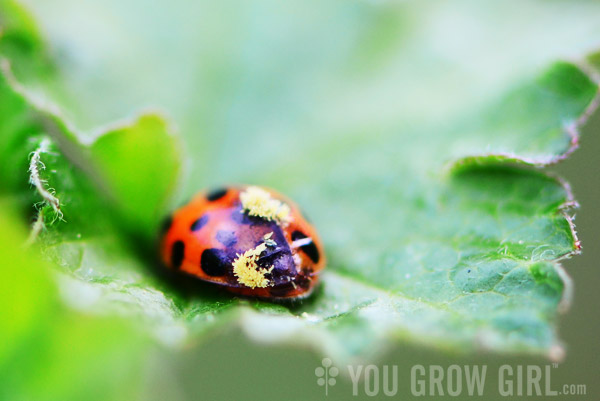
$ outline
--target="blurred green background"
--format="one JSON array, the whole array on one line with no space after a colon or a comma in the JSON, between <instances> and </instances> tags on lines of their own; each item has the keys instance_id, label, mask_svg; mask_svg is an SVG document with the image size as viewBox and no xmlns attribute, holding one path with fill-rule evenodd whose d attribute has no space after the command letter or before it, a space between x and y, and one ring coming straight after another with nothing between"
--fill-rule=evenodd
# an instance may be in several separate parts
<instances>
[{"instance_id":1,"label":"blurred green background","mask_svg":"<svg viewBox=\"0 0 600 401\"><path fill-rule=\"evenodd\" d=\"M509 1L496 4L473 1L449 2L264 2L117 1L27 0L58 65L58 82L29 82L40 97L57 101L70 121L89 139L96 136L99 127L131 115L144 108L164 110L181 134L188 161L178 194L180 202L200 188L230 181L252 180L252 171L267 170L270 164L286 158L283 148L301 160L318 151L313 145L327 132L329 146L321 156L335 158L336 143L358 143L371 135L385 141L384 131L418 132L440 126L488 101L489 97L560 58L579 59L600 45L600 8L595 1ZM324 388L317 385L315 371L324 356L295 347L261 344L250 340L236 327L215 328L202 342L177 351L131 335L123 322L64 313L51 294L56 290L74 307L82 300L69 298L69 288L57 289L41 279L36 294L20 293L21 309L40 325L36 334L2 356L16 367L0 373L7 384L27 387L34 398L61 399L65 393L74 399L268 399L325 399ZM576 222L584 253L563 263L575 283L575 298L570 311L560 318L559 330L568 354L551 375L554 388L563 384L586 384L588 394L570 399L599 399L600 348L597 312L599 283L600 189L600 118L597 114L584 129L580 148L569 159L551 168L571 183L580 206ZM486 388L497 388L495 372L500 364L549 364L540 357L443 354L428 348L397 342L394 348L373 362L379 365L399 365L399 399L410 395L410 369L412 365L489 364ZM266 176L290 188L308 186L318 166L281 178L279 171ZM343 373L329 391L327 399L368 399L361 384L359 396L352 398L352 383ZM19 265L37 266L41 263L36 256L18 252L10 231L5 234L3 255L18 261ZM256 158L244 150L258 143L274 158ZM56 321L45 321L46 310L57 314ZM22 291L20 287L4 289L12 297ZM84 337L98 333L91 349ZM486 399L500 399L496 391L486 391ZM39 344L40 353L26 351L34 344ZM23 270L22 277L38 272ZM21 372L31 370L26 380ZM115 347L125 337L128 341Z\"/></svg>"}]
</instances>

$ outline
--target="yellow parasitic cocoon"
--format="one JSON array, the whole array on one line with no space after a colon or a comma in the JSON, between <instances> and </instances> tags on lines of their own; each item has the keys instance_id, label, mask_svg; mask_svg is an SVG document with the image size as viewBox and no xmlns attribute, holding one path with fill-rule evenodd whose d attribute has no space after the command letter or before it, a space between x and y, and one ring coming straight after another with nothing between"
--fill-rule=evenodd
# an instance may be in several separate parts
<instances>
[{"instance_id":1,"label":"yellow parasitic cocoon","mask_svg":"<svg viewBox=\"0 0 600 401\"><path fill-rule=\"evenodd\" d=\"M249 216L255 216L263 218L269 221L275 221L281 225L287 225L291 219L291 211L289 205L277 199L272 198L270 193L261 188L252 185L240 194L240 198L243 210L247 212Z\"/></svg>"},{"instance_id":2,"label":"yellow parasitic cocoon","mask_svg":"<svg viewBox=\"0 0 600 401\"><path fill-rule=\"evenodd\" d=\"M247 251L243 255L238 254L232 265L234 274L237 278L238 282L251 288L259 287L262 288L269 286L269 281L264 275L273 271L273 265L269 268L259 268L257 261L261 253L267 249L267 242L275 243L271 238L272 233L265 236L265 242Z\"/></svg>"}]
</instances>

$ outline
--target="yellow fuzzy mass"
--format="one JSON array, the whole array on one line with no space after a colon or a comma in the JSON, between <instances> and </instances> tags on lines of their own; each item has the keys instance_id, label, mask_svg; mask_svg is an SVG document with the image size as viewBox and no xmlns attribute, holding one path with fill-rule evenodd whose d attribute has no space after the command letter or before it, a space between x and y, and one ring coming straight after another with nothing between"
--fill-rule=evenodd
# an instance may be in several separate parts
<instances>
[{"instance_id":1,"label":"yellow fuzzy mass","mask_svg":"<svg viewBox=\"0 0 600 401\"><path fill-rule=\"evenodd\" d=\"M273 271L273 265L269 269L257 267L257 261L261 253L266 250L267 246L264 242L256 247L246 251L243 255L237 254L237 258L233 261L233 271L238 280L238 282L251 288L257 287L262 288L269 286L269 281L264 275Z\"/></svg>"},{"instance_id":2,"label":"yellow fuzzy mass","mask_svg":"<svg viewBox=\"0 0 600 401\"><path fill-rule=\"evenodd\" d=\"M272 198L270 193L259 187L252 186L247 188L245 191L240 194L240 198L242 205L243 211L247 211L248 215L260 217L270 221L275 221L279 224L285 225L289 223L291 218L290 214L291 210L287 204L279 200Z\"/></svg>"}]
</instances>

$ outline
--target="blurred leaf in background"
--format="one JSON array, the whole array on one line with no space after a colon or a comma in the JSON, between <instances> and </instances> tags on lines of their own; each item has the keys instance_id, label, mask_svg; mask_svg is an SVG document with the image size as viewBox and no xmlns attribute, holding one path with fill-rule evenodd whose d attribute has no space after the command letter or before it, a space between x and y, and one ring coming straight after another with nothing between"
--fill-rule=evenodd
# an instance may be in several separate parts
<instances>
[{"instance_id":1,"label":"blurred leaf in background","mask_svg":"<svg viewBox=\"0 0 600 401\"><path fill-rule=\"evenodd\" d=\"M93 318L75 311L60 300L55 281L55 274L32 250L26 251L23 246L26 236L19 223L3 209L0 213L2 224L0 239L3 260L0 301L3 308L3 317L0 323L0 376L2 380L0 395L1 399L42 400L69 399L119 399L132 397L136 394L142 357L142 350L148 350L149 341L142 335L134 331L118 318Z\"/></svg>"},{"instance_id":2,"label":"blurred leaf in background","mask_svg":"<svg viewBox=\"0 0 600 401\"><path fill-rule=\"evenodd\" d=\"M424 3L311 2L157 2L150 7L138 1L101 2L60 0L49 2L27 1L43 26L44 40L23 8L10 1L0 1L0 55L5 58L0 93L0 188L9 223L3 235L13 237L7 259L37 267L47 286L16 276L26 294L53 295L56 307L44 314L53 330L61 330L63 320L73 327L73 359L60 356L62 343L37 322L35 307L14 309L15 328L42 337L51 351L41 360L28 348L20 350L38 370L57 365L55 394L81 395L87 388L61 386L71 368L110 394L129 378L142 376L140 354L155 347L145 333L173 350L196 343L219 327L238 324L251 339L318 348L341 360L369 357L397 338L444 350L470 352L481 349L561 357L562 349L556 334L557 310L568 306L570 283L558 261L579 251L569 208L576 204L566 183L535 168L565 158L577 145L579 129L597 101L598 86L589 70L574 62L555 62L566 55L583 59L600 38L600 6L587 2ZM274 187L297 199L323 235L330 262L319 291L305 302L286 304L235 298L208 285L165 275L157 264L154 243L161 217L166 215L183 166L188 167L178 201L206 186L242 182ZM26 238L11 233L33 222L33 239L45 257L43 262L18 246ZM166 110L179 128L186 156L163 118L157 113L136 114L148 105ZM115 372L83 369L95 355L107 356L102 365L126 370L122 383ZM32 164L40 169L40 185L32 185ZM60 201L60 214L44 194L45 190ZM114 315L128 317L132 327L111 320ZM19 383L8 392L19 394Z\"/></svg>"}]
</instances>

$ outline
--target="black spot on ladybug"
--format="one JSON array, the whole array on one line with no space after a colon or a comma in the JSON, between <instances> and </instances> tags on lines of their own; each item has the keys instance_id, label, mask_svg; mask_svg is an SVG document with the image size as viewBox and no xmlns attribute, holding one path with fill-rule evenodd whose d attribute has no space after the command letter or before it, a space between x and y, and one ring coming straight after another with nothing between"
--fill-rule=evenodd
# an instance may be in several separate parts
<instances>
[{"instance_id":1,"label":"black spot on ladybug","mask_svg":"<svg viewBox=\"0 0 600 401\"><path fill-rule=\"evenodd\" d=\"M185 245L183 241L178 240L173 243L171 251L171 264L173 268L179 268L183 262L185 249Z\"/></svg>"},{"instance_id":2,"label":"black spot on ladybug","mask_svg":"<svg viewBox=\"0 0 600 401\"><path fill-rule=\"evenodd\" d=\"M230 266L230 263L227 263L227 257L225 252L221 250L215 248L211 248L203 251L201 258L201 268L207 275L212 276L222 276L226 274L227 270Z\"/></svg>"},{"instance_id":3,"label":"black spot on ladybug","mask_svg":"<svg viewBox=\"0 0 600 401\"><path fill-rule=\"evenodd\" d=\"M300 247L300 248L314 263L318 263L320 256L319 252L314 242L312 241L309 243ZM308 238L305 234L299 231L294 231L291 236L292 241Z\"/></svg>"},{"instance_id":4,"label":"black spot on ladybug","mask_svg":"<svg viewBox=\"0 0 600 401\"><path fill-rule=\"evenodd\" d=\"M191 231L197 231L201 229L201 228L205 226L209 219L207 215L203 215L192 223L191 228L190 226Z\"/></svg>"},{"instance_id":5,"label":"black spot on ladybug","mask_svg":"<svg viewBox=\"0 0 600 401\"><path fill-rule=\"evenodd\" d=\"M238 240L236 236L234 231L228 230L219 230L216 234L216 239L222 244L226 247L231 247L236 244Z\"/></svg>"},{"instance_id":6,"label":"black spot on ladybug","mask_svg":"<svg viewBox=\"0 0 600 401\"><path fill-rule=\"evenodd\" d=\"M221 188L210 191L207 195L207 200L212 202L217 200L225 196L228 191L226 188Z\"/></svg>"},{"instance_id":7,"label":"black spot on ladybug","mask_svg":"<svg viewBox=\"0 0 600 401\"><path fill-rule=\"evenodd\" d=\"M173 220L172 216L166 216L161 223L161 225L160 232L163 234L167 232L170 228L172 224Z\"/></svg>"}]
</instances>

